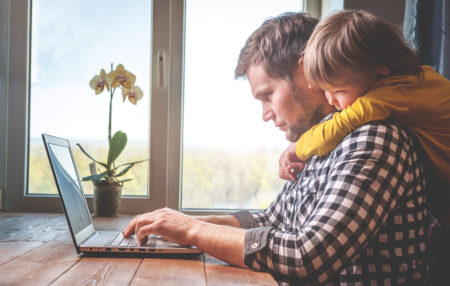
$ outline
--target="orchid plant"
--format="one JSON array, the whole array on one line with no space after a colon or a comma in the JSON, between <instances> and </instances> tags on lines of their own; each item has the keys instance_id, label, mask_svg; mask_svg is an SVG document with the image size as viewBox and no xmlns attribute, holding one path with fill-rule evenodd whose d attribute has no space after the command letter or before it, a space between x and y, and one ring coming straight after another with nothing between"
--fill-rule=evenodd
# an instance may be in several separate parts
<instances>
[{"instance_id":1,"label":"orchid plant","mask_svg":"<svg viewBox=\"0 0 450 286\"><path fill-rule=\"evenodd\" d=\"M109 149L106 163L95 160L79 143L78 146L85 155L93 161L91 168L91 175L83 178L83 181L91 181L96 185L123 185L124 182L131 180L120 178L124 175L136 164L146 161L148 159L123 164L116 166L115 163L116 160L125 148L127 143L127 137L126 132L118 131L111 135L112 109L112 102L114 94L117 88L122 89L122 97L124 102L127 98L133 104L137 105L137 101L143 97L143 92L140 87L135 85L136 78L134 74L126 70L122 64L118 65L114 71L113 64L111 64L111 71L107 74L104 69L101 69L100 74L94 76L89 83L90 87L95 90L95 94L101 94L105 89L110 93L109 112L108 137ZM97 174L96 163L102 166L105 170Z\"/></svg>"}]
</instances>

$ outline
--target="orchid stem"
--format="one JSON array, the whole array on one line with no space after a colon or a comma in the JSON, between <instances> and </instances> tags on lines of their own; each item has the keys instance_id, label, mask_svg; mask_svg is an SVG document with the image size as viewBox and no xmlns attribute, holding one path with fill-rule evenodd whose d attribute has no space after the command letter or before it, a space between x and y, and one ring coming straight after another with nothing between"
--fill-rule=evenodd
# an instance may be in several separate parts
<instances>
[{"instance_id":1,"label":"orchid stem","mask_svg":"<svg viewBox=\"0 0 450 286\"><path fill-rule=\"evenodd\" d=\"M108 134L108 142L110 142L112 137L111 135L112 117L112 102L114 91L115 90L111 87L110 101L109 112L109 117Z\"/></svg>"},{"instance_id":2,"label":"orchid stem","mask_svg":"<svg viewBox=\"0 0 450 286\"><path fill-rule=\"evenodd\" d=\"M111 86L110 93L110 98L109 113L109 117L108 134L108 142L110 145L111 138L112 138L111 134L112 124L112 101L115 89ZM111 63L111 72L113 69L113 63Z\"/></svg>"}]
</instances>

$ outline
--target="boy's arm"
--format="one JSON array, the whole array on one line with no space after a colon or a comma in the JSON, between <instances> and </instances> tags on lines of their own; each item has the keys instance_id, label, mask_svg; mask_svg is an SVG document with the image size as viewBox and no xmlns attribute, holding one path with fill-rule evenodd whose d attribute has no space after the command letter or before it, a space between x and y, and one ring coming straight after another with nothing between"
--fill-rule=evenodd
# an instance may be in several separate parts
<instances>
[{"instance_id":1,"label":"boy's arm","mask_svg":"<svg viewBox=\"0 0 450 286\"><path fill-rule=\"evenodd\" d=\"M315 155L324 156L334 149L347 135L363 125L371 121L387 119L394 113L409 111L409 103L405 97L399 92L389 92L382 89L375 92L370 92L363 96L358 98L355 102L340 112L334 113L333 118L329 120L314 126L302 135L296 144L296 155L301 160L306 160Z\"/></svg>"}]
</instances>

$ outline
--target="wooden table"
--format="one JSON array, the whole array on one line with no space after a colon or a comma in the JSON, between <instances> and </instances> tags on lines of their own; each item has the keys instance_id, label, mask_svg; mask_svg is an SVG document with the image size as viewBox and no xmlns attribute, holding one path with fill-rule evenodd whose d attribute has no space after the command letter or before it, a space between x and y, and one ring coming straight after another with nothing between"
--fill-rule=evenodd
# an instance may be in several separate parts
<instances>
[{"instance_id":1,"label":"wooden table","mask_svg":"<svg viewBox=\"0 0 450 286\"><path fill-rule=\"evenodd\" d=\"M278 285L269 274L230 266L206 254L193 258L178 259L172 258L106 258L78 256L73 245L65 218L62 214L8 213L0 213L0 285ZM102 230L115 230L122 229L130 219L130 216L121 216L114 218L94 218L95 229Z\"/></svg>"}]
</instances>

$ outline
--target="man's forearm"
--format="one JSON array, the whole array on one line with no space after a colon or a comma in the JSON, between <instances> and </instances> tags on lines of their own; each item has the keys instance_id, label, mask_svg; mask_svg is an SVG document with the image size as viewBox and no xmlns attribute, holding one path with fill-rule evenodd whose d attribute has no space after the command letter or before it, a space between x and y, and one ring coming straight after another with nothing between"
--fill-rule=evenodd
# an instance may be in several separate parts
<instances>
[{"instance_id":1,"label":"man's forearm","mask_svg":"<svg viewBox=\"0 0 450 286\"><path fill-rule=\"evenodd\" d=\"M240 227L240 224L238 220L234 216L230 215L227 215L223 216L209 216L195 217L198 219L202 221L214 224L221 225L226 225L234 227Z\"/></svg>"},{"instance_id":2,"label":"man's forearm","mask_svg":"<svg viewBox=\"0 0 450 286\"><path fill-rule=\"evenodd\" d=\"M164 208L137 216L131 220L122 232L125 238L135 233L137 241L141 244L151 234L160 235L167 239L182 245L195 245L210 255L234 265L245 267L243 260L245 233L246 235L246 230L237 227L229 226L238 224L237 219L230 216L218 217L211 217L207 220L214 220L218 223L228 224L230 225L222 225L206 222L204 218L196 218L182 213L169 208Z\"/></svg>"},{"instance_id":3,"label":"man's forearm","mask_svg":"<svg viewBox=\"0 0 450 286\"><path fill-rule=\"evenodd\" d=\"M245 230L240 228L233 227L226 225L221 225L199 221L189 232L193 243L191 244L195 245L207 253L219 259L231 264L242 267L246 267L244 263L243 257L245 237ZM232 222L232 219L228 218L224 222Z\"/></svg>"}]
</instances>

